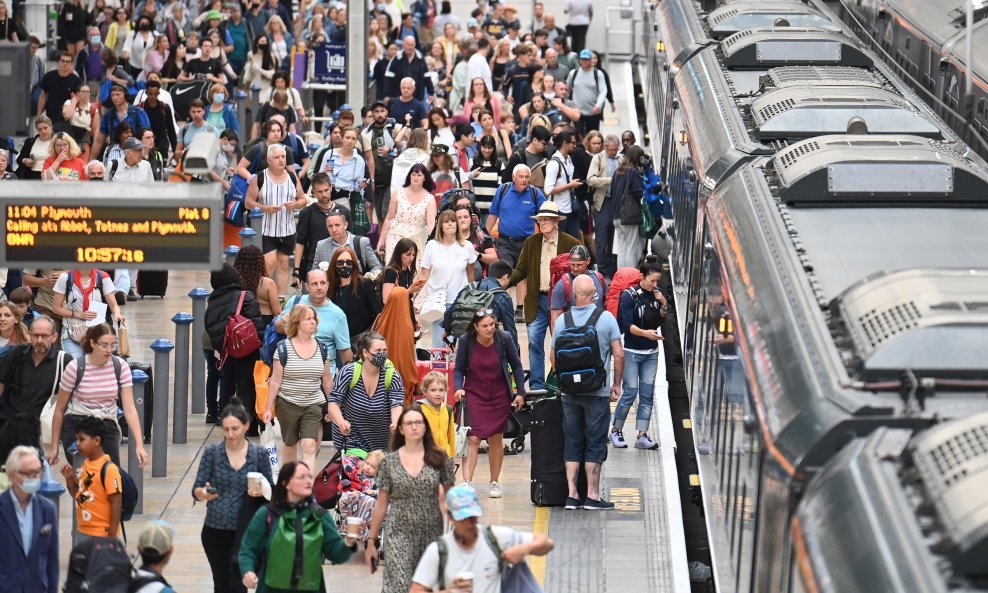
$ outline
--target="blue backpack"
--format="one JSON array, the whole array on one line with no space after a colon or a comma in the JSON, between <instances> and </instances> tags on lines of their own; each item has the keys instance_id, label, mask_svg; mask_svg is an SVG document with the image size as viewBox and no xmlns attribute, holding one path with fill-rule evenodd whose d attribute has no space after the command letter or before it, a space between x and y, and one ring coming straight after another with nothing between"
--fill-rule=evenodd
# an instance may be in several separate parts
<instances>
[{"instance_id":1,"label":"blue backpack","mask_svg":"<svg viewBox=\"0 0 988 593\"><path fill-rule=\"evenodd\" d=\"M592 394L605 385L607 374L598 339L596 323L605 310L596 308L585 324L576 327L571 309L564 314L565 326L557 335L555 341L555 369L558 374L560 392L569 395L581 395Z\"/></svg>"},{"instance_id":2,"label":"blue backpack","mask_svg":"<svg viewBox=\"0 0 988 593\"><path fill-rule=\"evenodd\" d=\"M286 335L278 331L275 322L277 320L272 320L265 329L260 350L260 359L271 368L273 365L274 357L279 344L285 340ZM294 295L285 304L284 311L290 310L294 305L298 303L299 295ZM284 358L282 362L284 366Z\"/></svg>"},{"instance_id":3,"label":"blue backpack","mask_svg":"<svg viewBox=\"0 0 988 593\"><path fill-rule=\"evenodd\" d=\"M131 520L136 509L138 498L138 493L136 483L128 473L118 466L118 468L121 478L122 501L121 510L121 520L122 522ZM100 475L101 482L105 491L105 481L107 466L113 462L108 460L101 468Z\"/></svg>"}]
</instances>

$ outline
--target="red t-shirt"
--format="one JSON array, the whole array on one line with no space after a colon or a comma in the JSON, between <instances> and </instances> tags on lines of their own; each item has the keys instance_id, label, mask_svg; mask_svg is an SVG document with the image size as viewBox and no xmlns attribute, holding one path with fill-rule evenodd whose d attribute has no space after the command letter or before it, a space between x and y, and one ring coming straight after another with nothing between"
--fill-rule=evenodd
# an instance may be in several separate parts
<instances>
[{"instance_id":1,"label":"red t-shirt","mask_svg":"<svg viewBox=\"0 0 988 593\"><path fill-rule=\"evenodd\" d=\"M86 163L78 157L72 157L72 158L62 161L56 171L56 175L59 180L66 181L88 180L85 171ZM43 170L47 170L56 159L50 156L43 164Z\"/></svg>"}]
</instances>

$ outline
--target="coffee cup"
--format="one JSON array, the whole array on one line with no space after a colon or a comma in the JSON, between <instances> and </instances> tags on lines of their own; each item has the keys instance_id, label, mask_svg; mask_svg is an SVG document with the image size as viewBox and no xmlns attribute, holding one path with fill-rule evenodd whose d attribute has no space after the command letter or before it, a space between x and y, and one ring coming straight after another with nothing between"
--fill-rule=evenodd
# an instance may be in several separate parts
<instances>
[{"instance_id":1,"label":"coffee cup","mask_svg":"<svg viewBox=\"0 0 988 593\"><path fill-rule=\"evenodd\" d=\"M346 529L347 537L355 539L359 537L364 522L362 518L358 517L351 517L353 516L347 518L346 523Z\"/></svg>"},{"instance_id":2,"label":"coffee cup","mask_svg":"<svg viewBox=\"0 0 988 593\"><path fill-rule=\"evenodd\" d=\"M474 578L474 574L469 571L462 571L456 574L455 579L459 583L458 591L465 593L472 592L472 587Z\"/></svg>"},{"instance_id":3,"label":"coffee cup","mask_svg":"<svg viewBox=\"0 0 988 593\"><path fill-rule=\"evenodd\" d=\"M251 495L260 495L262 481L265 479L262 473L256 472L247 472L247 481L248 493Z\"/></svg>"}]
</instances>

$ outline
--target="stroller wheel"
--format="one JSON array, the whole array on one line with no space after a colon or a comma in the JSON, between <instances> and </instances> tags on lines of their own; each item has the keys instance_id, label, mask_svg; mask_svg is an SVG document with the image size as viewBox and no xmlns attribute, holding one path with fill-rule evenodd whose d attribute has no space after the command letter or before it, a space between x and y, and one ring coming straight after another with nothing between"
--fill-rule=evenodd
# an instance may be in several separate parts
<instances>
[{"instance_id":1,"label":"stroller wheel","mask_svg":"<svg viewBox=\"0 0 988 593\"><path fill-rule=\"evenodd\" d=\"M525 450L525 442L524 438L517 438L512 440L510 447L513 454L518 454Z\"/></svg>"}]
</instances>

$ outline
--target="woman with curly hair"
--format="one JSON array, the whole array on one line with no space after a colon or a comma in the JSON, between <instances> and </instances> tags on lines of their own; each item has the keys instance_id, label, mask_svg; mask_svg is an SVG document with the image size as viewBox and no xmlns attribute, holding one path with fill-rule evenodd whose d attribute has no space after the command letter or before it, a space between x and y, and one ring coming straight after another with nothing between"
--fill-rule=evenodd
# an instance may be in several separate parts
<instances>
[{"instance_id":1,"label":"woman with curly hair","mask_svg":"<svg viewBox=\"0 0 988 593\"><path fill-rule=\"evenodd\" d=\"M251 245L241 249L235 259L234 267L239 273L243 283L241 288L255 293L258 302L265 327L276 317L281 314L282 308L278 296L277 286L273 280L267 276L262 252L258 247Z\"/></svg>"},{"instance_id":2,"label":"woman with curly hair","mask_svg":"<svg viewBox=\"0 0 988 593\"><path fill-rule=\"evenodd\" d=\"M50 147L49 156L42 166L42 179L49 181L78 181L87 179L85 172L86 162L80 158L81 150L70 134L63 132L58 132L53 137Z\"/></svg>"},{"instance_id":3,"label":"woman with curly hair","mask_svg":"<svg viewBox=\"0 0 988 593\"><path fill-rule=\"evenodd\" d=\"M327 296L335 304L346 313L351 342L354 343L357 336L370 329L382 309L382 305L373 282L362 275L358 266L355 252L348 245L337 249L332 256L327 274L329 286Z\"/></svg>"}]
</instances>

